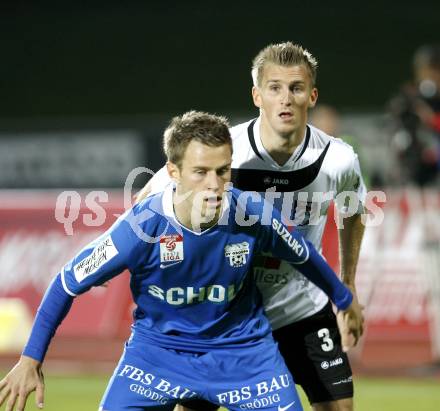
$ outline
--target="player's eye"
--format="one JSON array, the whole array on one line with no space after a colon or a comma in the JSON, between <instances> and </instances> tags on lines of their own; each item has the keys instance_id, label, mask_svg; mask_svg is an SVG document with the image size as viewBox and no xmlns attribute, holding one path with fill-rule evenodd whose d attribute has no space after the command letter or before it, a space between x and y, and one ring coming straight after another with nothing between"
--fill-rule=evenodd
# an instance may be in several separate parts
<instances>
[{"instance_id":1,"label":"player's eye","mask_svg":"<svg viewBox=\"0 0 440 411\"><path fill-rule=\"evenodd\" d=\"M229 172L230 168L231 167L226 167L219 169L217 172L217 174L221 176L227 174Z\"/></svg>"}]
</instances>

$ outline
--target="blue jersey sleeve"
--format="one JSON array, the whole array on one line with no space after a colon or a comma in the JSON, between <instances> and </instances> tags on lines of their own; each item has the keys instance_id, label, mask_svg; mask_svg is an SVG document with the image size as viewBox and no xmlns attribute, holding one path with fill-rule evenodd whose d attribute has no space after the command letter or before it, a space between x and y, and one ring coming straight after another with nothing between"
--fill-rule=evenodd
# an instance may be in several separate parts
<instances>
[{"instance_id":1,"label":"blue jersey sleeve","mask_svg":"<svg viewBox=\"0 0 440 411\"><path fill-rule=\"evenodd\" d=\"M109 230L97 239L82 249L62 270L56 277L48 288L37 312L29 340L24 349L23 354L42 362L50 342L57 328L69 311L73 301L73 297L88 290L93 286L101 284L127 269L135 269L142 260L142 249L146 246L136 220L136 210L130 210L118 219Z\"/></svg>"},{"instance_id":2,"label":"blue jersey sleeve","mask_svg":"<svg viewBox=\"0 0 440 411\"><path fill-rule=\"evenodd\" d=\"M61 272L61 278L63 286L67 293L73 296L86 292L93 286L100 285L127 269L133 269L139 264L140 258L140 249L144 243L140 237L129 222L134 215L132 209L118 219L115 223L108 231L82 249L71 261L64 266Z\"/></svg>"},{"instance_id":3,"label":"blue jersey sleeve","mask_svg":"<svg viewBox=\"0 0 440 411\"><path fill-rule=\"evenodd\" d=\"M340 280L328 264L316 250L313 244L305 240L301 234L293 228L289 229L282 221L280 213L275 209L273 209L270 225L261 225L264 232L263 238L262 251L269 251L277 257L290 263L305 276L325 292L336 306L340 309L346 309L352 303L352 295L350 291Z\"/></svg>"},{"instance_id":4,"label":"blue jersey sleeve","mask_svg":"<svg viewBox=\"0 0 440 411\"><path fill-rule=\"evenodd\" d=\"M23 354L42 362L44 358L50 342L56 330L69 311L73 301L73 297L66 293L61 282L61 276L57 275L48 288L37 312L29 339L24 349Z\"/></svg>"}]
</instances>

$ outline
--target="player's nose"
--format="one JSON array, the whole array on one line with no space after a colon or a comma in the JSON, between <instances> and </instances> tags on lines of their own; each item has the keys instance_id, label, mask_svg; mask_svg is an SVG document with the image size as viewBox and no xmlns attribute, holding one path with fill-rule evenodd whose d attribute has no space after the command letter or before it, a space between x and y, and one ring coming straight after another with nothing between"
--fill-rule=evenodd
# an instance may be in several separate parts
<instances>
[{"instance_id":1,"label":"player's nose","mask_svg":"<svg viewBox=\"0 0 440 411\"><path fill-rule=\"evenodd\" d=\"M291 105L292 101L292 94L290 90L288 89L284 89L281 95L281 100L282 104L287 106Z\"/></svg>"},{"instance_id":2,"label":"player's nose","mask_svg":"<svg viewBox=\"0 0 440 411\"><path fill-rule=\"evenodd\" d=\"M222 184L221 179L214 170L207 173L207 182L206 180L208 190L218 191L220 188Z\"/></svg>"}]
</instances>

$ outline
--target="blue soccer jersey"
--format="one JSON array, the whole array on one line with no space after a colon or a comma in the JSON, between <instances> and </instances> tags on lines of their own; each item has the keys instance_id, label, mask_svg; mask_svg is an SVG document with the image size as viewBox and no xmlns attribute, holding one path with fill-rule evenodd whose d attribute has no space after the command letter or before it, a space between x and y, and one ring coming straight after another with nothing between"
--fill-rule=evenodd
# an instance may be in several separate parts
<instances>
[{"instance_id":1,"label":"blue soccer jersey","mask_svg":"<svg viewBox=\"0 0 440 411\"><path fill-rule=\"evenodd\" d=\"M109 280L126 269L131 273L131 289L136 308L134 314L133 332L101 402L101 411L140 411L145 409L171 411L175 403L187 399L202 398L236 411L257 408L273 411L286 410L303 411L292 378L271 336L269 323L263 312L261 298L252 275L251 262L254 253L269 251L292 264L324 290L340 309L348 308L353 297L317 252L303 237L283 224L279 213L256 193L247 193L232 189L226 193L222 214L218 223L205 231L195 232L180 225L173 212L173 186L161 193L148 198L128 211L104 234L86 247L62 269L49 288L38 311L29 341L23 354L41 361L57 327L67 313L75 296Z\"/></svg>"},{"instance_id":2,"label":"blue soccer jersey","mask_svg":"<svg viewBox=\"0 0 440 411\"><path fill-rule=\"evenodd\" d=\"M154 343L160 347L204 352L239 344L251 344L271 331L263 311L261 300L251 273L251 259L256 252L269 251L292 264L325 291L339 308L346 308L351 302L351 293L338 279L316 250L295 231L290 230L283 224L279 213L255 193L251 194L232 189L226 193L226 204L218 224L202 232L194 232L180 225L174 216L172 197L174 188L170 187L162 193L149 197L122 215L107 232L86 247L64 267L47 292L38 312L32 334L24 353L38 360L42 360L55 329L69 309L73 297L107 281L128 268L131 274L131 289L135 305L133 332L137 340Z\"/></svg>"}]
</instances>

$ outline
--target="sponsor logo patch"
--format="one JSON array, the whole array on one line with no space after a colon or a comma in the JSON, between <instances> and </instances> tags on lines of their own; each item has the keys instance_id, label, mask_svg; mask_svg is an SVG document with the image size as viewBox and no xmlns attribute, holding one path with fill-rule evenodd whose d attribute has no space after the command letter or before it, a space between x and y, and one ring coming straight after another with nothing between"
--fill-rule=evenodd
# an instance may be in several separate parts
<instances>
[{"instance_id":1,"label":"sponsor logo patch","mask_svg":"<svg viewBox=\"0 0 440 411\"><path fill-rule=\"evenodd\" d=\"M272 406L272 410L274 405L280 403L281 399L281 393L290 387L291 383L288 373L283 375L275 376L271 379L258 382L254 385L243 386L223 393L216 394L217 399L219 404L226 406L241 403L240 409L268 409L268 406ZM284 407L279 406L279 409L286 410L292 406L295 403L293 402Z\"/></svg>"},{"instance_id":2,"label":"sponsor logo patch","mask_svg":"<svg viewBox=\"0 0 440 411\"><path fill-rule=\"evenodd\" d=\"M350 376L350 377L342 379L338 381L332 383L332 385L337 385L351 383L352 381L352 376Z\"/></svg>"},{"instance_id":3,"label":"sponsor logo patch","mask_svg":"<svg viewBox=\"0 0 440 411\"><path fill-rule=\"evenodd\" d=\"M343 359L340 357L339 357L335 359L330 361L331 362L325 361L324 360L321 364L321 368L323 369L327 369L331 367L333 367L344 364L343 363Z\"/></svg>"},{"instance_id":4,"label":"sponsor logo patch","mask_svg":"<svg viewBox=\"0 0 440 411\"><path fill-rule=\"evenodd\" d=\"M280 404L278 407L278 411L285 411L292 407L295 403L295 401L292 402L286 406L283 406L283 408Z\"/></svg>"},{"instance_id":5,"label":"sponsor logo patch","mask_svg":"<svg viewBox=\"0 0 440 411\"><path fill-rule=\"evenodd\" d=\"M274 178L272 182L274 184L280 184L285 185L289 184L289 180L287 179L278 178Z\"/></svg>"},{"instance_id":6,"label":"sponsor logo patch","mask_svg":"<svg viewBox=\"0 0 440 411\"><path fill-rule=\"evenodd\" d=\"M174 384L170 381L159 377L150 372L138 368L129 364L124 364L124 366L119 369L117 377L129 379L133 382L129 386L130 391L156 402L160 404L168 404L170 399L189 399L199 395L190 389L183 386Z\"/></svg>"},{"instance_id":7,"label":"sponsor logo patch","mask_svg":"<svg viewBox=\"0 0 440 411\"><path fill-rule=\"evenodd\" d=\"M101 267L108 262L119 253L115 246L110 235L98 243L95 247L90 255L86 257L81 261L74 266L74 274L77 281L79 283L89 276L95 273Z\"/></svg>"},{"instance_id":8,"label":"sponsor logo patch","mask_svg":"<svg viewBox=\"0 0 440 411\"><path fill-rule=\"evenodd\" d=\"M170 235L165 235L160 238L160 263L173 263L183 261L184 256L183 251L183 236L179 234L174 234ZM161 264L161 268L165 268L165 265Z\"/></svg>"},{"instance_id":9,"label":"sponsor logo patch","mask_svg":"<svg viewBox=\"0 0 440 411\"><path fill-rule=\"evenodd\" d=\"M246 257L249 253L249 242L241 242L243 243L229 244L225 246L225 257L229 258L229 264L233 267L241 267L245 265L247 261Z\"/></svg>"},{"instance_id":10,"label":"sponsor logo patch","mask_svg":"<svg viewBox=\"0 0 440 411\"><path fill-rule=\"evenodd\" d=\"M296 254L297 256L301 256L304 252L304 247L294 238L292 236L288 229L275 218L273 218L272 221L272 227L277 233L288 245Z\"/></svg>"}]
</instances>

